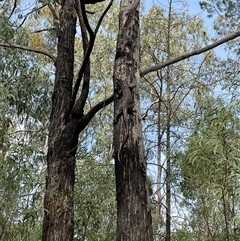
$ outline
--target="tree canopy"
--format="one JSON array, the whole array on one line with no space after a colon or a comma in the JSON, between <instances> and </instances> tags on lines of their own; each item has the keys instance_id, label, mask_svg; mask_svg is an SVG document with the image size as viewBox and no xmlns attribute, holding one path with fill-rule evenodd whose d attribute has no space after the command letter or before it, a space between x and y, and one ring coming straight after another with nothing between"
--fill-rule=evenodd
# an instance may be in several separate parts
<instances>
[{"instance_id":1,"label":"tree canopy","mask_svg":"<svg viewBox=\"0 0 240 241\"><path fill-rule=\"evenodd\" d=\"M154 4L142 1L84 0L47 1L0 1L0 158L0 240L126 240L166 241L183 240L236 241L240 235L239 203L239 87L239 1L199 1L199 14L193 14L188 6L192 1L184 2L164 1ZM212 26L206 26L206 14L211 20Z\"/></svg>"}]
</instances>

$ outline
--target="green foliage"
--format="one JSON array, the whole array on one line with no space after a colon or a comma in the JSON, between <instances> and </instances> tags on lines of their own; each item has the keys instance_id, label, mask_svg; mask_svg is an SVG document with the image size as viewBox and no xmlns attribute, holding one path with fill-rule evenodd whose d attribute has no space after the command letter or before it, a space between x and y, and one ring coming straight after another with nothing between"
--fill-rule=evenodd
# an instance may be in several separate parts
<instances>
[{"instance_id":1,"label":"green foliage","mask_svg":"<svg viewBox=\"0 0 240 241\"><path fill-rule=\"evenodd\" d=\"M214 236L216 240L223 240L227 237L231 240L235 240L237 236L236 229L238 226L236 222L238 209L238 202L240 194L240 190L237 184L239 179L239 153L238 149L239 143L239 129L240 131L239 119L235 114L238 108L235 103L227 105L219 98L210 98L204 100L196 111L195 127L191 135L188 140L185 153L178 155L181 167L181 189L184 195L192 204L192 217L190 225L196 232L200 232L202 237L207 240L210 236ZM208 227L208 232L203 231ZM202 222L202 227L198 225Z\"/></svg>"},{"instance_id":2,"label":"green foliage","mask_svg":"<svg viewBox=\"0 0 240 241\"><path fill-rule=\"evenodd\" d=\"M166 144L167 110L171 110L171 178L173 202L173 224L175 224L175 212L180 212L176 224L172 229L172 240L197 241L203 240L228 241L239 240L239 198L240 194L239 143L239 71L238 62L230 56L221 63L211 52L205 54L186 60L147 76L141 82L141 94L143 113L154 101L160 100L150 108L144 124L148 161L155 162L159 144L161 144L161 154L167 154ZM0 240L41 240L42 208L45 179L45 161L48 119L50 111L51 93L53 84L52 67L46 59L34 54L12 48L0 48L0 216ZM111 158L112 146L112 109L110 105L104 111L97 114L80 138L80 146L77 158L75 193L75 240L115 240L116 209L114 169ZM169 12L157 6L150 9L147 14L142 13L141 34L141 69L164 62L171 58L204 46L210 39L204 26L204 20L197 16L172 9L169 19ZM114 5L103 24L97 37L91 61L92 70L90 98L85 111L112 93L112 73L117 32L117 23L118 7ZM12 43L46 49L52 53L56 52L56 32L32 33L40 27L47 28L58 25L55 19L50 18L50 12L45 10L29 15L26 21L26 28L19 28L5 15L12 10L1 2L0 19L0 42ZM215 29L221 34L234 30L239 24L238 11L239 1L212 1L201 1L202 8L208 11L209 15L220 14L215 23ZM155 173L149 179L149 191L152 196L153 214L158 203L163 206L165 177L165 172L160 182L163 199L159 203L154 202L155 184ZM81 45L81 34L76 34L76 62L74 66L76 73L83 57ZM161 216L154 219L156 237L164 241L164 221ZM88 18L94 27L104 4L88 6L89 10L97 12ZM161 171L165 170L165 158L162 158ZM167 93L167 83L171 91ZM216 93L223 97L216 98Z\"/></svg>"},{"instance_id":3,"label":"green foliage","mask_svg":"<svg viewBox=\"0 0 240 241\"><path fill-rule=\"evenodd\" d=\"M47 71L43 71L43 65L31 54L11 48L2 48L1 46L0 51L2 57L0 61L0 154L0 224L0 240L40 240L41 236L41 227L42 211L45 164L45 146L47 131L46 126L50 108L50 91L52 87L52 82ZM16 29L8 19L1 15L0 20L1 29L0 42L14 43L25 45L29 43L30 36L25 29Z\"/></svg>"},{"instance_id":4,"label":"green foliage","mask_svg":"<svg viewBox=\"0 0 240 241\"><path fill-rule=\"evenodd\" d=\"M175 165L172 157L175 150L179 150L180 143L184 141L184 137L189 130L191 118L192 99L195 92L208 92L206 85L212 83L212 78L201 78L202 74L201 70L204 69L205 73L211 73L210 63L215 59L214 54L209 53L202 56L185 60L180 63L159 70L156 75L151 73L144 78L141 83L142 89L142 101L143 110L146 111L146 106L150 106L144 125L146 127L145 140L149 162L159 165L157 169L154 165L148 169L158 170L152 175L157 177L157 185L153 186L156 191L153 200L153 209L154 231L156 240L164 240L165 230L166 203L166 193L165 186L167 181L172 187L178 178L179 165ZM187 11L181 12L174 10L173 6L171 12L157 6L150 9L148 13L143 16L141 38L141 59L142 69L147 66L162 63L172 58L201 47L208 42L209 38L206 30L203 25L203 20L198 16L191 16ZM171 194L172 199L177 199L178 194ZM167 170L167 156L171 171ZM166 142L169 134L170 138L170 145ZM177 241L177 235L182 236L176 231L175 236ZM172 174L166 179L167 172ZM173 205L179 206L178 200ZM191 237L187 230L185 235ZM180 221L176 217L176 223ZM174 189L170 191L175 193Z\"/></svg>"},{"instance_id":5,"label":"green foliage","mask_svg":"<svg viewBox=\"0 0 240 241\"><path fill-rule=\"evenodd\" d=\"M222 13L226 16L224 17L232 17L236 15L238 15L239 1L237 0L210 0L206 1L201 1L200 4L201 8L207 11L209 15L207 16L212 17L214 13Z\"/></svg>"},{"instance_id":6,"label":"green foliage","mask_svg":"<svg viewBox=\"0 0 240 241\"><path fill-rule=\"evenodd\" d=\"M75 240L90 240L94 241L99 239L104 241L113 240L115 239L116 207L115 194L114 165L109 162L108 159L94 160L92 155L87 155L77 162L77 181L75 187Z\"/></svg>"},{"instance_id":7,"label":"green foliage","mask_svg":"<svg viewBox=\"0 0 240 241\"><path fill-rule=\"evenodd\" d=\"M239 12L240 2L237 0L209 0L207 1L201 1L200 4L202 8L203 9L207 12L209 17L214 17L214 26L213 26L219 36L223 37L237 31L240 23ZM238 57L240 53L239 47L239 39L236 39L229 42L224 46L227 51L231 51L230 55L230 59L233 59L237 54L237 58Z\"/></svg>"}]
</instances>

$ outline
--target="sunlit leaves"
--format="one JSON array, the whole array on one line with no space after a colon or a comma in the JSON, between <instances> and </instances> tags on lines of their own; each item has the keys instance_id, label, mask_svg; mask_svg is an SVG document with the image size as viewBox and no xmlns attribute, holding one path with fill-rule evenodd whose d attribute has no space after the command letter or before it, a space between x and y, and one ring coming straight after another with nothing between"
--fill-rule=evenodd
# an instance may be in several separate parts
<instances>
[{"instance_id":1,"label":"sunlit leaves","mask_svg":"<svg viewBox=\"0 0 240 241\"><path fill-rule=\"evenodd\" d=\"M236 161L239 157L239 123L239 119L236 115L236 109L233 105L224 103L220 98L209 98L199 105L200 108L196 110L196 116L200 116L196 120L195 127L187 143L187 148L185 154L179 155L181 166L181 174L182 178L181 185L181 189L186 198L194 201L195 210L193 214L206 220L211 226L209 232L214 233L218 238L231 235L234 238L229 240L235 240L236 235L231 227L235 225L236 213L238 209L238 202L240 191L239 184L239 165ZM223 222L226 226L222 225Z\"/></svg>"},{"instance_id":2,"label":"sunlit leaves","mask_svg":"<svg viewBox=\"0 0 240 241\"><path fill-rule=\"evenodd\" d=\"M1 198L0 205L0 231L2 240L40 240L41 228L44 177L45 163L45 154L44 149L46 140L47 132L46 126L50 108L50 94L52 86L52 82L49 76L49 72L35 56L28 52L22 51L12 48L1 48L0 73L0 177L0 194ZM6 18L1 15L2 32L0 39L1 42L12 43L29 46L30 36L27 30L23 28L19 29Z\"/></svg>"}]
</instances>

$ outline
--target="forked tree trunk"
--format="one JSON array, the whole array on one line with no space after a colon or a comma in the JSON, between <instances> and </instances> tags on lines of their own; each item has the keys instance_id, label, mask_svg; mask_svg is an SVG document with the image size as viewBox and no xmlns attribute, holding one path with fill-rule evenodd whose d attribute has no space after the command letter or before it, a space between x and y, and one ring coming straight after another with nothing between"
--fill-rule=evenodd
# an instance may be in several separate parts
<instances>
[{"instance_id":1,"label":"forked tree trunk","mask_svg":"<svg viewBox=\"0 0 240 241\"><path fill-rule=\"evenodd\" d=\"M75 0L63 0L61 6L60 23L58 37L55 84L52 99L52 108L50 120L47 161L46 192L44 202L44 215L42 237L42 241L73 241L74 217L74 208L73 203L75 172L75 158L78 142L79 133L86 127L97 111L98 111L113 101L113 97L110 97L105 100L100 102L91 108L86 115L84 112L84 108L89 92L90 66L88 63L90 53L84 57L85 63L83 62L73 89L74 43L76 28L76 21L77 11L81 15L85 15L85 20L87 25L87 19L83 2L81 4L80 10L76 11L80 3L76 4ZM82 78L84 82L79 99L77 99L77 95ZM95 3L99 1L91 1ZM90 43L93 45L94 41Z\"/></svg>"},{"instance_id":2,"label":"forked tree trunk","mask_svg":"<svg viewBox=\"0 0 240 241\"><path fill-rule=\"evenodd\" d=\"M134 110L129 110L126 115L124 120L123 115L115 121L114 133L115 166L117 201L117 241L149 241L153 240L152 223L148 199L146 163L144 155L143 141L141 125L140 107L139 100L139 85L140 81L139 66L139 0L121 0L120 6L119 25L119 30L114 69L114 112L116 118L119 113L121 103L126 97L121 89L121 80L128 86L136 86L132 88L129 88L134 99Z\"/></svg>"}]
</instances>

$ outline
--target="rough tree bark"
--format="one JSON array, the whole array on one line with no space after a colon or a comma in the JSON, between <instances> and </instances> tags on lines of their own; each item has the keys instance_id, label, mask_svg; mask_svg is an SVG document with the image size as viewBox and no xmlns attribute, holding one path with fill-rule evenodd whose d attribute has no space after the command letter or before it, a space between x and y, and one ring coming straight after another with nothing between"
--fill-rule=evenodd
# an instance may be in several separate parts
<instances>
[{"instance_id":1,"label":"rough tree bark","mask_svg":"<svg viewBox=\"0 0 240 241\"><path fill-rule=\"evenodd\" d=\"M144 155L139 98L139 84L140 80L139 65L139 0L121 0L120 7L119 24L119 28L113 78L114 80L114 114L115 118L114 133L115 166L117 201L117 241L149 241L153 240L152 227L152 223L148 199L146 164ZM132 110L132 105L125 99L131 100L128 94L132 95L134 108ZM130 91L126 91L126 86Z\"/></svg>"},{"instance_id":2,"label":"rough tree bark","mask_svg":"<svg viewBox=\"0 0 240 241\"><path fill-rule=\"evenodd\" d=\"M88 61L94 41L87 41L86 54L75 85L72 92L73 78L74 44L74 39L76 28L76 6L79 0L62 0L61 4L60 29L58 36L57 59L50 53L43 50L11 43L0 43L1 48L15 48L45 55L53 60L56 65L56 73L54 90L52 98L52 110L50 120L47 162L46 193L44 203L44 215L42 241L71 241L73 237L73 202L75 155L77 147L79 134L88 124L96 112L113 101L113 96L95 105L88 113L84 115L84 108L89 90L89 66ZM116 181L117 197L118 219L117 240L152 240L151 218L147 201L148 200L146 180L146 167L144 156L139 107L139 83L140 79L139 72L139 25L138 10L139 0L122 0L119 19L120 27L118 38L114 78L114 97L115 115L118 116L118 107L122 101L119 93L122 85L118 81L123 81L126 85L136 84L132 92L134 99L134 112L128 113L125 122L121 116L114 126L114 142L116 166ZM149 73L160 69L182 60L202 53L240 36L240 30L205 47L171 59L158 65L149 67L140 73L141 77ZM104 1L105 0L80 0L81 4L92 4ZM84 81L80 98L76 98L83 75ZM84 31L90 33L85 19ZM96 31L88 35L95 35Z\"/></svg>"},{"instance_id":3,"label":"rough tree bark","mask_svg":"<svg viewBox=\"0 0 240 241\"><path fill-rule=\"evenodd\" d=\"M112 96L94 106L88 113L84 115L84 108L89 93L90 69L89 57L94 44L95 37L97 30L92 31L87 20L85 9L83 2L79 6L79 0L66 0L62 2L60 22L60 26L58 34L58 40L54 89L52 99L52 109L50 118L49 137L47 159L47 166L46 189L44 204L44 215L42 237L42 241L73 241L74 215L73 200L75 175L75 158L78 142L79 133L86 127L97 111L114 101ZM74 43L76 28L76 17L78 13L82 31L85 56L73 89ZM80 84L83 79L83 82L80 97L76 99ZM90 35L88 41L87 31Z\"/></svg>"}]
</instances>

